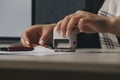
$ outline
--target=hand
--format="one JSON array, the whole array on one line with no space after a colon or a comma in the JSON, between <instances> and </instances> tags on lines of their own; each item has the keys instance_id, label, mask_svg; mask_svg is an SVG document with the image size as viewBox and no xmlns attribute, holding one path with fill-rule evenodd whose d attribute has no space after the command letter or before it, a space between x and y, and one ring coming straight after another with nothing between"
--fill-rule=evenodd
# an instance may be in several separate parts
<instances>
[{"instance_id":1,"label":"hand","mask_svg":"<svg viewBox=\"0 0 120 80\"><path fill-rule=\"evenodd\" d=\"M43 47L48 47L48 46L52 41L53 37L52 39L53 35L53 29L55 25L56 24L49 24L45 25L36 25L32 26L24 31L21 37L21 44L22 42L23 46L28 47L34 47L38 45L45 46Z\"/></svg>"},{"instance_id":2,"label":"hand","mask_svg":"<svg viewBox=\"0 0 120 80\"><path fill-rule=\"evenodd\" d=\"M58 31L60 31L62 36L66 36L64 35L68 36L70 35L73 28L75 27L78 32L93 33L99 32L103 33L108 32L108 26L109 26L111 25L110 18L108 17L101 16L87 12L83 11L78 11L74 13L67 16L62 20L58 22L55 29ZM74 26L77 25L77 27Z\"/></svg>"}]
</instances>

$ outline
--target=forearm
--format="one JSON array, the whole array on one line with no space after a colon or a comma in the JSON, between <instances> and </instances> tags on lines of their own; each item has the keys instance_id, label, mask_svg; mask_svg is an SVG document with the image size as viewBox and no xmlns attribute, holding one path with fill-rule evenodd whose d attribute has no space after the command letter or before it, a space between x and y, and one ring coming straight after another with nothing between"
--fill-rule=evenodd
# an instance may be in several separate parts
<instances>
[{"instance_id":1,"label":"forearm","mask_svg":"<svg viewBox=\"0 0 120 80\"><path fill-rule=\"evenodd\" d=\"M110 23L108 32L114 34L118 36L120 36L120 17L111 17L110 20L111 22Z\"/></svg>"}]
</instances>

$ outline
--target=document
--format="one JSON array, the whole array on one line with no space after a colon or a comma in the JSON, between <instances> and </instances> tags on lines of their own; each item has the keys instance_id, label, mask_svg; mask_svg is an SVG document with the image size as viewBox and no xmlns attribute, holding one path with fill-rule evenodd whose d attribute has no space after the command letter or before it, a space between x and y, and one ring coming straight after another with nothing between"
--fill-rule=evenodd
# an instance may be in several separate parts
<instances>
[{"instance_id":1,"label":"document","mask_svg":"<svg viewBox=\"0 0 120 80\"><path fill-rule=\"evenodd\" d=\"M63 52L56 52L52 49L43 47L42 46L38 46L33 49L35 50L29 51L0 51L0 55L24 55L25 57L25 55L38 56L52 55L63 54L69 54L71 53Z\"/></svg>"},{"instance_id":2,"label":"document","mask_svg":"<svg viewBox=\"0 0 120 80\"><path fill-rule=\"evenodd\" d=\"M53 55L62 55L60 54L64 55L68 54L66 55L70 54L74 54L72 55L77 54L86 54L84 53L88 54L101 53L113 53L111 54L115 53L119 53L120 55L120 49L82 49L84 48L80 49L76 49L76 51L74 52L55 52L54 49L47 48L40 46L38 46L33 49L35 50L29 51L0 51L0 55L15 55L28 56L40 56Z\"/></svg>"}]
</instances>

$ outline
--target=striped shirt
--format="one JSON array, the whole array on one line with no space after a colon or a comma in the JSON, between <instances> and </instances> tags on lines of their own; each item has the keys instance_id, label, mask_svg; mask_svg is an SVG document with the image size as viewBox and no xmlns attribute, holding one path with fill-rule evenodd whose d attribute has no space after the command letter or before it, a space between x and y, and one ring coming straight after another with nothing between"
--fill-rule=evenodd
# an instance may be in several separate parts
<instances>
[{"instance_id":1,"label":"striped shirt","mask_svg":"<svg viewBox=\"0 0 120 80\"><path fill-rule=\"evenodd\" d=\"M102 7L98 12L98 15L109 17L116 17L114 16L119 17L120 15L120 0L105 0L105 1ZM116 36L112 34L108 33L99 33L100 40L101 46L101 48L106 49L116 49L120 48L120 45Z\"/></svg>"}]
</instances>

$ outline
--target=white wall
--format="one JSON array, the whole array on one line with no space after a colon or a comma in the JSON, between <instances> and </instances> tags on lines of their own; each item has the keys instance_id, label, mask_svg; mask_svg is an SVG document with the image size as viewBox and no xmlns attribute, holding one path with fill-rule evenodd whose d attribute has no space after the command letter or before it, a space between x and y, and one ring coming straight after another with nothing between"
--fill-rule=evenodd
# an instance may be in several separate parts
<instances>
[{"instance_id":1,"label":"white wall","mask_svg":"<svg viewBox=\"0 0 120 80\"><path fill-rule=\"evenodd\" d=\"M0 0L0 37L20 37L22 33L25 29L31 25L31 0Z\"/></svg>"}]
</instances>

